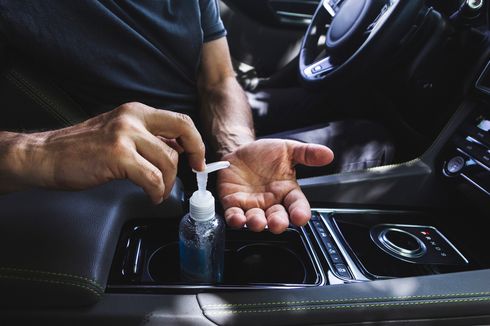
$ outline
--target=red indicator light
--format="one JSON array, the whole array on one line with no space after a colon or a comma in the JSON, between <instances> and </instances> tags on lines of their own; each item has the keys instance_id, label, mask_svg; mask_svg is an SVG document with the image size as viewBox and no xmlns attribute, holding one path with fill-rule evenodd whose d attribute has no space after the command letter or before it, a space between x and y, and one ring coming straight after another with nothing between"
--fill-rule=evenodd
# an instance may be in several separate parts
<instances>
[{"instance_id":1,"label":"red indicator light","mask_svg":"<svg viewBox=\"0 0 490 326\"><path fill-rule=\"evenodd\" d=\"M422 234L425 236L429 235L430 233L427 231L421 231L421 235Z\"/></svg>"}]
</instances>

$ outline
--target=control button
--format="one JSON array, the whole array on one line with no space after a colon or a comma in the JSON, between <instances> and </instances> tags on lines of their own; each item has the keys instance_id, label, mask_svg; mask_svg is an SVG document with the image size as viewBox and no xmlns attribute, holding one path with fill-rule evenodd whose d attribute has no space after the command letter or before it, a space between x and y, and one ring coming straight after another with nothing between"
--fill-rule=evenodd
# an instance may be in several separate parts
<instances>
[{"instance_id":1,"label":"control button","mask_svg":"<svg viewBox=\"0 0 490 326\"><path fill-rule=\"evenodd\" d=\"M318 212L314 211L312 212L311 221L313 221L315 222L319 220Z\"/></svg>"},{"instance_id":2,"label":"control button","mask_svg":"<svg viewBox=\"0 0 490 326\"><path fill-rule=\"evenodd\" d=\"M351 276L347 268L344 264L335 264L335 268L339 276L342 276L340 277L351 279Z\"/></svg>"},{"instance_id":3,"label":"control button","mask_svg":"<svg viewBox=\"0 0 490 326\"><path fill-rule=\"evenodd\" d=\"M441 249L442 248L438 247L433 248L438 251L441 251Z\"/></svg>"},{"instance_id":4,"label":"control button","mask_svg":"<svg viewBox=\"0 0 490 326\"><path fill-rule=\"evenodd\" d=\"M396 255L411 258L417 258L425 255L427 249L424 243L416 236L404 230L396 228L384 228L377 236L378 240L383 247Z\"/></svg>"},{"instance_id":5,"label":"control button","mask_svg":"<svg viewBox=\"0 0 490 326\"><path fill-rule=\"evenodd\" d=\"M446 171L447 173L452 175L457 174L464 168L465 164L465 160L462 156L457 156L452 158L447 162L446 167ZM425 237L429 240L430 237Z\"/></svg>"},{"instance_id":6,"label":"control button","mask_svg":"<svg viewBox=\"0 0 490 326\"><path fill-rule=\"evenodd\" d=\"M317 221L314 221L313 223L314 225L317 229L318 231L318 229L323 227L321 223Z\"/></svg>"},{"instance_id":7,"label":"control button","mask_svg":"<svg viewBox=\"0 0 490 326\"><path fill-rule=\"evenodd\" d=\"M490 147L490 133L481 129L477 127L473 126L469 125L471 126L466 126L465 129L471 137Z\"/></svg>"},{"instance_id":8,"label":"control button","mask_svg":"<svg viewBox=\"0 0 490 326\"><path fill-rule=\"evenodd\" d=\"M392 243L393 244L403 249L405 249L411 251L415 251L420 249L420 245L416 238L412 235L408 233L404 232L401 232L397 230L390 230L384 235L386 235L386 239Z\"/></svg>"},{"instance_id":9,"label":"control button","mask_svg":"<svg viewBox=\"0 0 490 326\"><path fill-rule=\"evenodd\" d=\"M475 153L474 158L485 165L490 168L490 153L487 151L477 151L479 152Z\"/></svg>"},{"instance_id":10,"label":"control button","mask_svg":"<svg viewBox=\"0 0 490 326\"><path fill-rule=\"evenodd\" d=\"M328 253L331 255L333 255L338 254L337 250L333 248L329 248L331 249L328 249Z\"/></svg>"},{"instance_id":11,"label":"control button","mask_svg":"<svg viewBox=\"0 0 490 326\"><path fill-rule=\"evenodd\" d=\"M448 255L446 253L442 252L439 254L443 257L446 257Z\"/></svg>"},{"instance_id":12,"label":"control button","mask_svg":"<svg viewBox=\"0 0 490 326\"><path fill-rule=\"evenodd\" d=\"M482 119L484 120L481 120L477 127L482 130L487 132L490 131L490 120Z\"/></svg>"},{"instance_id":13,"label":"control button","mask_svg":"<svg viewBox=\"0 0 490 326\"><path fill-rule=\"evenodd\" d=\"M331 254L330 257L332 261L334 264L341 263L343 262L341 257L337 254Z\"/></svg>"},{"instance_id":14,"label":"control button","mask_svg":"<svg viewBox=\"0 0 490 326\"><path fill-rule=\"evenodd\" d=\"M470 141L461 139L460 137L456 137L455 142L456 146L469 155L474 157L476 156L480 156L486 154L486 151L483 150L480 145Z\"/></svg>"},{"instance_id":15,"label":"control button","mask_svg":"<svg viewBox=\"0 0 490 326\"><path fill-rule=\"evenodd\" d=\"M333 249L335 249L334 245L327 239L322 239L324 244L327 249L327 251Z\"/></svg>"}]
</instances>

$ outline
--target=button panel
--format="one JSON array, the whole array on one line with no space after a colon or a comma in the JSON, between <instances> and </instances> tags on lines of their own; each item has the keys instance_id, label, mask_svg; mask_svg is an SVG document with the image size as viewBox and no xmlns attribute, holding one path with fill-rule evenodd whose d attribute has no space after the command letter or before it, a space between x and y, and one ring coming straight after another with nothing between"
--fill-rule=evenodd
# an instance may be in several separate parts
<instances>
[{"instance_id":1,"label":"button panel","mask_svg":"<svg viewBox=\"0 0 490 326\"><path fill-rule=\"evenodd\" d=\"M312 211L312 217L310 223L314 231L320 240L323 251L327 257L326 257L330 262L335 274L341 278L346 279L352 279L352 276L344 260L341 255L328 230L319 216L318 212Z\"/></svg>"},{"instance_id":2,"label":"button panel","mask_svg":"<svg viewBox=\"0 0 490 326\"><path fill-rule=\"evenodd\" d=\"M451 140L449 150L446 151L443 163L443 172L445 176L463 180L471 184L488 195L490 195L490 120L487 114L487 109L476 109L461 125Z\"/></svg>"}]
</instances>

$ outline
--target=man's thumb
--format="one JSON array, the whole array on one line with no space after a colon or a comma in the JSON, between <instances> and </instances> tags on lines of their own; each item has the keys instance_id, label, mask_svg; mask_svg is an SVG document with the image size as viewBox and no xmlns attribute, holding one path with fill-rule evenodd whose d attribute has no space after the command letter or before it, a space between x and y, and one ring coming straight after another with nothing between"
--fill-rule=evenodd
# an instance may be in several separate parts
<instances>
[{"instance_id":1,"label":"man's thumb","mask_svg":"<svg viewBox=\"0 0 490 326\"><path fill-rule=\"evenodd\" d=\"M294 141L288 141L288 145L292 153L292 159L294 164L300 164L308 166L323 166L328 164L332 162L334 158L334 155L331 149L327 147L322 145L306 143L302 143Z\"/></svg>"}]
</instances>

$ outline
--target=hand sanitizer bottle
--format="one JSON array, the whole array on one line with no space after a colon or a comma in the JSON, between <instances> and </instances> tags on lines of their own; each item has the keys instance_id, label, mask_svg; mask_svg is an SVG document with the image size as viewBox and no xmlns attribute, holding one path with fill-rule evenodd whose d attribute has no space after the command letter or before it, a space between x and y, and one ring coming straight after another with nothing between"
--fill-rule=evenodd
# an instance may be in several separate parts
<instances>
[{"instance_id":1,"label":"hand sanitizer bottle","mask_svg":"<svg viewBox=\"0 0 490 326\"><path fill-rule=\"evenodd\" d=\"M226 161L207 164L205 171L200 172L193 170L197 176L198 190L194 192L190 199L190 212L183 217L179 226L179 247L181 274L183 280L188 282L209 283L220 283L223 279L224 255L225 225L223 218L215 214L215 200L211 193L206 190L208 174L215 171L229 167L230 163Z\"/></svg>"}]
</instances>

